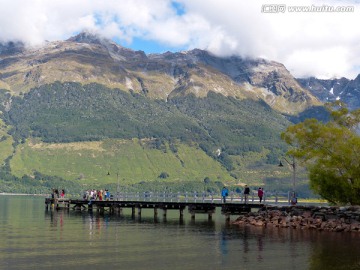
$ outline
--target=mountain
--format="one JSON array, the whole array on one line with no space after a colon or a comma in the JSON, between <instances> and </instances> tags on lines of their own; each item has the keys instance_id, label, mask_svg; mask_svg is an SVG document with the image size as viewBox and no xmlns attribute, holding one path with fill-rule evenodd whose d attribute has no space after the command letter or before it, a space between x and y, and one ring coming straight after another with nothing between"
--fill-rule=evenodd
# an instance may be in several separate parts
<instances>
[{"instance_id":1,"label":"mountain","mask_svg":"<svg viewBox=\"0 0 360 270\"><path fill-rule=\"evenodd\" d=\"M308 78L297 79L301 86L307 89L323 103L328 102L332 102L337 100L341 100L347 105L349 109L356 109L360 108L360 74L353 80L345 78L324 80L315 78L314 77Z\"/></svg>"},{"instance_id":2,"label":"mountain","mask_svg":"<svg viewBox=\"0 0 360 270\"><path fill-rule=\"evenodd\" d=\"M296 80L281 63L260 59L246 59L238 57L218 57L206 51L196 49L184 52L156 54L150 54L125 48L99 36L84 32L65 41L47 42L42 46L29 48L20 43L12 42L0 46L0 169L0 191L46 190L51 187L66 187L78 191L85 188L104 187L115 188L119 179L104 176L107 171L120 176L124 188L171 188L178 190L203 189L205 178L209 189L214 190L225 185L267 185L267 191L273 188L286 190L291 171L279 171L275 169L278 159L286 152L286 144L280 140L280 134L290 123L288 119L295 120L310 113L317 114L322 103ZM299 169L297 186L306 188L306 179Z\"/></svg>"},{"instance_id":3,"label":"mountain","mask_svg":"<svg viewBox=\"0 0 360 270\"><path fill-rule=\"evenodd\" d=\"M120 46L111 41L89 33L84 32L65 41L48 42L41 47L29 48L12 43L0 48L0 87L9 90L11 94L16 95L27 92L32 88L57 81L62 82L78 82L82 84L87 84L95 82L109 87L139 93L149 98L166 100L178 96L183 96L191 93L198 97L204 97L211 91L240 99L263 100L274 109L287 114L295 114L320 103L311 93L300 85L282 64L262 59L245 59L238 57L218 57L206 51L196 49L184 52L146 55L143 51L134 51Z\"/></svg>"}]
</instances>

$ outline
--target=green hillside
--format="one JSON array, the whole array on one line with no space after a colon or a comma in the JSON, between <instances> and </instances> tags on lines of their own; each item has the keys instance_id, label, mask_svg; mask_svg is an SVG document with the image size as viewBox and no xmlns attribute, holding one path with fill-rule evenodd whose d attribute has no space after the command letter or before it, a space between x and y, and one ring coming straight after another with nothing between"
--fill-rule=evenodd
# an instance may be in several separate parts
<instances>
[{"instance_id":1,"label":"green hillside","mask_svg":"<svg viewBox=\"0 0 360 270\"><path fill-rule=\"evenodd\" d=\"M100 183L108 184L116 182L116 174L118 171L121 182L127 184L132 184L144 181L154 181L160 179L161 173L166 172L169 176L160 180L164 182L177 182L190 179L201 182L205 177L226 182L230 180L228 172L215 160L208 156L200 149L193 148L183 144L177 146L177 152L173 153L166 144L163 149L157 149L151 148L141 141L137 139L131 140L118 140L111 139L101 142L92 142L72 143L50 144L38 142L27 142L19 147L11 162L11 170L15 176L21 177L24 175L32 175L35 170L47 175L57 175L67 180L78 181L85 184ZM112 177L107 176L107 172L111 172Z\"/></svg>"},{"instance_id":2,"label":"green hillside","mask_svg":"<svg viewBox=\"0 0 360 270\"><path fill-rule=\"evenodd\" d=\"M8 132L8 130L6 126L0 118L0 161L5 161L8 157L12 155L13 149L12 145L13 141L12 137L7 134Z\"/></svg>"},{"instance_id":3,"label":"green hillside","mask_svg":"<svg viewBox=\"0 0 360 270\"><path fill-rule=\"evenodd\" d=\"M3 190L22 190L27 186L39 189L47 188L53 184L67 186L77 190L93 186L116 185L116 175L118 171L121 184L125 186L148 185L172 186L176 188L185 183L192 189L191 182L201 187L205 178L219 188L222 184L237 185L247 183L262 185L268 178L275 179L287 177L287 172L278 174L274 169L279 157L285 152L286 146L280 139L280 134L289 124L285 117L274 111L264 102L249 100L240 100L211 92L204 98L197 98L192 95L165 100L152 100L138 94L130 93L117 89L110 89L98 84L83 85L76 83L56 83L33 89L24 95L16 97L8 95L4 90L0 94L3 124L1 130L3 138L0 144L3 166L0 172L0 180L4 181ZM11 102L10 110L5 107ZM112 175L107 176L108 170Z\"/></svg>"}]
</instances>

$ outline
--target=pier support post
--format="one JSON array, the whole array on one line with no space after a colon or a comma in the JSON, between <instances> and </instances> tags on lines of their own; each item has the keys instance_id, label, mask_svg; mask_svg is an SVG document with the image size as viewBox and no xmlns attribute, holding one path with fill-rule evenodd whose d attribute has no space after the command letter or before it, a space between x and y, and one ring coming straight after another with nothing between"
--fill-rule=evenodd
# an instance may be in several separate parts
<instances>
[{"instance_id":1,"label":"pier support post","mask_svg":"<svg viewBox=\"0 0 360 270\"><path fill-rule=\"evenodd\" d=\"M135 207L132 207L132 216L134 219L135 215Z\"/></svg>"},{"instance_id":2,"label":"pier support post","mask_svg":"<svg viewBox=\"0 0 360 270\"><path fill-rule=\"evenodd\" d=\"M226 222L230 222L230 214L225 214L225 218Z\"/></svg>"},{"instance_id":3,"label":"pier support post","mask_svg":"<svg viewBox=\"0 0 360 270\"><path fill-rule=\"evenodd\" d=\"M163 216L166 217L167 215L167 209L163 209Z\"/></svg>"},{"instance_id":4,"label":"pier support post","mask_svg":"<svg viewBox=\"0 0 360 270\"><path fill-rule=\"evenodd\" d=\"M70 201L69 201L65 203L65 209L66 211L70 211Z\"/></svg>"},{"instance_id":5,"label":"pier support post","mask_svg":"<svg viewBox=\"0 0 360 270\"><path fill-rule=\"evenodd\" d=\"M154 217L155 219L158 215L158 209L156 206L154 209Z\"/></svg>"}]
</instances>

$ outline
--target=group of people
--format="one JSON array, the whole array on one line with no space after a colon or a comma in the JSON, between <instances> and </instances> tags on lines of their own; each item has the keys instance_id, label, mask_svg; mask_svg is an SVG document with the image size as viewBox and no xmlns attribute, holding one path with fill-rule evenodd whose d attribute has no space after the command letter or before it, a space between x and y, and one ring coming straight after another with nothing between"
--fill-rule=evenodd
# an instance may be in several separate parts
<instances>
[{"instance_id":1,"label":"group of people","mask_svg":"<svg viewBox=\"0 0 360 270\"><path fill-rule=\"evenodd\" d=\"M83 199L91 201L92 200L97 200L101 201L106 200L106 201L111 199L111 197L110 193L108 189L103 190L89 189L91 190L86 190L83 195ZM52 189L52 193L51 195L53 199L64 198L65 196L65 191L63 188L59 193L59 189ZM246 185L245 185L243 193L244 195L244 202L248 204L250 192L250 188ZM223 203L226 203L226 199L229 195L229 190L224 186L221 192L222 199ZM257 191L257 195L259 199L259 203L262 203L264 195L264 191L263 188L259 187ZM294 192L293 198L292 196L291 202L292 206L297 204L297 199Z\"/></svg>"},{"instance_id":2,"label":"group of people","mask_svg":"<svg viewBox=\"0 0 360 270\"><path fill-rule=\"evenodd\" d=\"M53 188L52 191L51 195L52 199L64 198L65 196L65 190L63 189L62 188L60 192L59 193L59 189L57 189Z\"/></svg>"},{"instance_id":3,"label":"group of people","mask_svg":"<svg viewBox=\"0 0 360 270\"><path fill-rule=\"evenodd\" d=\"M244 195L244 199L245 203L248 203L250 193L250 189L246 184L243 193ZM226 198L229 194L229 193L228 189L224 186L222 190L221 194L223 201L223 203L226 203ZM261 204L264 196L264 193L263 188L259 187L257 193L257 194L259 198L259 201Z\"/></svg>"},{"instance_id":4,"label":"group of people","mask_svg":"<svg viewBox=\"0 0 360 270\"><path fill-rule=\"evenodd\" d=\"M101 201L106 200L106 201L110 200L111 195L108 189L102 190L91 189L86 191L85 191L83 195L83 199L86 200L97 200Z\"/></svg>"}]
</instances>

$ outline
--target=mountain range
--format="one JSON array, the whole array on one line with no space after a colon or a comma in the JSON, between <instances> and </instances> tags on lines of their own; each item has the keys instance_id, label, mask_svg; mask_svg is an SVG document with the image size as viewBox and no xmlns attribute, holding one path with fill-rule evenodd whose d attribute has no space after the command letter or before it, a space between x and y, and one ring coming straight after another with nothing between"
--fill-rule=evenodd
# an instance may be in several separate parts
<instances>
[{"instance_id":1,"label":"mountain range","mask_svg":"<svg viewBox=\"0 0 360 270\"><path fill-rule=\"evenodd\" d=\"M283 112L291 114L299 112L311 106L320 105L316 98L296 81L281 63L259 59L245 59L238 57L218 57L206 51L196 49L191 51L148 55L141 51L134 51L120 46L109 40L87 33L82 33L65 41L49 42L41 47L28 49L20 43L11 43L0 48L1 56L0 68L1 72L0 81L0 86L15 95L26 92L32 88L57 81L64 82L78 82L84 84L96 82L112 88L118 88L125 91L132 91L154 99L166 99L191 93L198 97L204 97L211 91L238 98L262 99L273 108Z\"/></svg>"},{"instance_id":2,"label":"mountain range","mask_svg":"<svg viewBox=\"0 0 360 270\"><path fill-rule=\"evenodd\" d=\"M287 148L280 139L280 133L291 123L310 116L321 116L323 102L341 99L354 109L359 106L359 76L354 80L345 79L321 80L315 78L301 79L294 78L283 64L262 59L249 59L236 56L220 57L199 49L174 53L150 54L125 48L99 36L84 32L63 41L47 42L42 46L30 48L19 42L0 44L0 108L1 112L0 143L2 166L3 191L23 190L27 185L42 190L57 182L79 190L85 186L115 184L114 179L103 179L104 171L122 171L122 183L127 186L139 183L152 186L185 183L202 185L204 179L216 186L229 185L242 185L246 182L278 188L285 184L290 172L281 172L273 167ZM305 186L307 180L302 177Z\"/></svg>"},{"instance_id":3,"label":"mountain range","mask_svg":"<svg viewBox=\"0 0 360 270\"><path fill-rule=\"evenodd\" d=\"M302 87L307 89L323 103L329 102L333 102L339 100L343 101L347 105L349 109L356 109L360 107L360 74L354 79L341 78L339 79L330 79L326 80L322 79L318 79L314 77L302 79L296 79Z\"/></svg>"}]
</instances>

